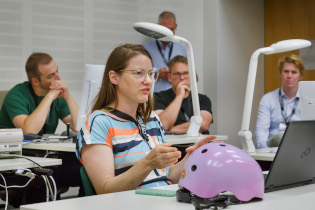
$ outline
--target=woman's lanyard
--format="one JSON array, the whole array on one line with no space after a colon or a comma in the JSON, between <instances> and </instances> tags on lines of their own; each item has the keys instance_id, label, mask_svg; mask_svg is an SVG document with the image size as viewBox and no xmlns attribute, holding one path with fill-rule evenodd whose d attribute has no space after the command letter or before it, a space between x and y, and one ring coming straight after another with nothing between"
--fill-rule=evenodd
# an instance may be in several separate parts
<instances>
[{"instance_id":1,"label":"woman's lanyard","mask_svg":"<svg viewBox=\"0 0 315 210\"><path fill-rule=\"evenodd\" d=\"M285 123L289 123L290 121L290 120L294 114L298 104L299 99L300 98L296 97L295 102L291 113L288 117L286 114L284 110L283 97L282 99L281 92L281 87L279 90L279 100L281 108L281 111L283 116L285 120Z\"/></svg>"},{"instance_id":2,"label":"woman's lanyard","mask_svg":"<svg viewBox=\"0 0 315 210\"><path fill-rule=\"evenodd\" d=\"M156 44L160 53L162 58L163 58L164 63L168 66L168 64L170 60L172 54L173 46L173 42L171 42L170 50L169 53L168 60L167 60L162 52L161 48L157 40L156 39Z\"/></svg>"},{"instance_id":3,"label":"woman's lanyard","mask_svg":"<svg viewBox=\"0 0 315 210\"><path fill-rule=\"evenodd\" d=\"M38 100L34 91L32 87L31 83L29 83L29 88L33 98L36 108L37 108L38 104L39 106ZM49 118L50 111L52 106L51 106L48 112L47 117L45 123L43 127L43 134L46 134L47 132L47 130Z\"/></svg>"},{"instance_id":4,"label":"woman's lanyard","mask_svg":"<svg viewBox=\"0 0 315 210\"><path fill-rule=\"evenodd\" d=\"M109 107L105 107L104 109L108 111L114 115L123 119L128 120L136 124L139 130L139 133L141 136L147 143L150 148L151 149L152 149L149 143L149 138L147 134L146 135L146 130L142 117L137 112L137 122L134 118L127 114L113 108Z\"/></svg>"}]
</instances>

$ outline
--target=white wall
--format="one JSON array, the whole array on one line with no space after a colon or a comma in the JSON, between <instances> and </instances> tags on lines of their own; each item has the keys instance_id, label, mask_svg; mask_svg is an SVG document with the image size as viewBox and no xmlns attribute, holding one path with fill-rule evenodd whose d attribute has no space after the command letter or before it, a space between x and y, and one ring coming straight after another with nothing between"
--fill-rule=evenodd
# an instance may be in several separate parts
<instances>
[{"instance_id":1,"label":"white wall","mask_svg":"<svg viewBox=\"0 0 315 210\"><path fill-rule=\"evenodd\" d=\"M97 64L105 64L109 53L117 46L126 43L143 43L149 39L135 31L132 27L133 23L140 21L157 22L158 15L165 10L173 11L177 17L178 28L177 34L190 40L194 47L196 59L196 66L200 71L198 75L202 76L202 48L202 33L202 23L198 24L202 18L202 0L193 1L167 0L56 0L0 0L0 90L8 90L18 83L27 80L24 67L26 60L31 53L36 51L47 52L53 56L60 70L61 77L67 84L75 100L79 103L81 89L84 64L88 63ZM198 85L201 90L203 89L203 80ZM57 132L64 128L58 128ZM191 33L190 28L194 29Z\"/></svg>"},{"instance_id":2,"label":"white wall","mask_svg":"<svg viewBox=\"0 0 315 210\"><path fill-rule=\"evenodd\" d=\"M165 10L173 11L176 15L178 26L176 34L185 38L191 42L194 50L196 68L199 76L198 88L200 92L207 94L212 99L215 123L211 126L211 133L218 134L227 134L232 144L239 146L237 133L240 128L249 58L252 52L256 49L263 46L263 0L132 0L0 0L0 90L6 90L11 88L16 84L26 80L24 65L27 58L34 51L46 52L52 55L60 69L61 78L68 84L70 90L76 101L80 101L81 84L84 64L88 63L99 64L105 64L108 56L114 47L126 43L141 43L149 39L133 30L132 23L139 21L157 22L158 15ZM57 131L64 130L64 126L60 126ZM261 78L262 71L256 75Z\"/></svg>"},{"instance_id":3,"label":"white wall","mask_svg":"<svg viewBox=\"0 0 315 210\"><path fill-rule=\"evenodd\" d=\"M157 22L157 18L160 13L165 10L173 11L177 16L178 28L177 33L191 41L196 51L197 68L202 70L202 50L198 50L202 45L202 32L202 24L193 24L199 22L202 18L202 13L198 12L202 9L202 0L199 0L194 2L188 1L184 4L179 0L166 1L140 0L59 0L53 1L47 0L0 0L0 90L9 89L17 83L26 80L26 76L24 68L25 62L28 56L35 51L41 51L46 52L52 55L59 66L62 79L66 81L70 88L76 99L79 97L84 63L105 64L109 54L116 46L126 43L141 43L148 38L134 31L131 24L140 21ZM188 10L191 16L186 15ZM194 30L191 34L191 25ZM202 81L199 85L202 90Z\"/></svg>"},{"instance_id":4,"label":"white wall","mask_svg":"<svg viewBox=\"0 0 315 210\"><path fill-rule=\"evenodd\" d=\"M213 102L215 123L211 130L212 133L225 134L229 135L229 143L240 147L240 138L237 134L241 127L246 84L250 57L255 50L263 46L263 0L214 0L212 1L204 1L204 64L207 68L204 69L204 79L209 81L204 83L204 89L206 94L210 96ZM263 73L261 67L263 62L260 60L255 93L251 124L251 131L254 131L254 125L256 120L258 104L263 92Z\"/></svg>"}]
</instances>

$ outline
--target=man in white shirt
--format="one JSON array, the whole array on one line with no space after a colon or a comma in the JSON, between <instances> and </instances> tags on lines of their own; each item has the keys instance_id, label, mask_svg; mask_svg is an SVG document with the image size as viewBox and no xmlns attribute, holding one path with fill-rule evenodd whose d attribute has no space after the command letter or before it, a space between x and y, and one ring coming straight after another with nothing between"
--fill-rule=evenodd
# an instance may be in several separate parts
<instances>
[{"instance_id":1,"label":"man in white shirt","mask_svg":"<svg viewBox=\"0 0 315 210\"><path fill-rule=\"evenodd\" d=\"M267 147L267 142L279 133L283 133L286 127L286 124L291 121L297 121L301 119L300 114L300 110L298 88L298 82L302 79L304 71L304 64L301 58L297 55L292 54L281 58L278 63L278 68L280 72L281 83L281 87L275 90L264 95L260 102L257 119L255 135L256 139L256 144L257 148L263 148Z\"/></svg>"}]
</instances>

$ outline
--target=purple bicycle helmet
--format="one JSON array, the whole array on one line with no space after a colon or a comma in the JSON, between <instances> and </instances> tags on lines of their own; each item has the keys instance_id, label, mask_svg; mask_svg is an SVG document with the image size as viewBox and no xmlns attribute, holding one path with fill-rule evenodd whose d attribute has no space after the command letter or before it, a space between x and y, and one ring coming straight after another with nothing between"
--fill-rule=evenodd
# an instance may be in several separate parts
<instances>
[{"instance_id":1,"label":"purple bicycle helmet","mask_svg":"<svg viewBox=\"0 0 315 210\"><path fill-rule=\"evenodd\" d=\"M246 153L238 148L228 144L222 143L210 143L200 147L193 152L187 160L183 169L181 177L179 182L179 186L184 188L200 198L212 198L218 195L222 192L228 191L232 192L237 199L241 201L248 201L254 198L263 198L264 192L264 179L262 171L260 167L256 161Z\"/></svg>"}]
</instances>

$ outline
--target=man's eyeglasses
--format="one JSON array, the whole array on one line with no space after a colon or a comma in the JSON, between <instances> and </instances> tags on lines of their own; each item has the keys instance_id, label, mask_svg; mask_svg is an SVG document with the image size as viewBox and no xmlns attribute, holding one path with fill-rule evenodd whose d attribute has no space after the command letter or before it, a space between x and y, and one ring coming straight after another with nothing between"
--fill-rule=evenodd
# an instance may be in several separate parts
<instances>
[{"instance_id":1,"label":"man's eyeglasses","mask_svg":"<svg viewBox=\"0 0 315 210\"><path fill-rule=\"evenodd\" d=\"M158 77L159 73L154 69L147 72L147 71L143 69L138 69L140 70L119 70L122 71L131 71L134 77L137 79L144 81L147 75L149 76L153 83L157 81L158 79Z\"/></svg>"},{"instance_id":2,"label":"man's eyeglasses","mask_svg":"<svg viewBox=\"0 0 315 210\"><path fill-rule=\"evenodd\" d=\"M176 72L177 73L172 73L173 77L177 79L179 79L182 75L184 78L188 78L189 76L189 72L180 73Z\"/></svg>"}]
</instances>

